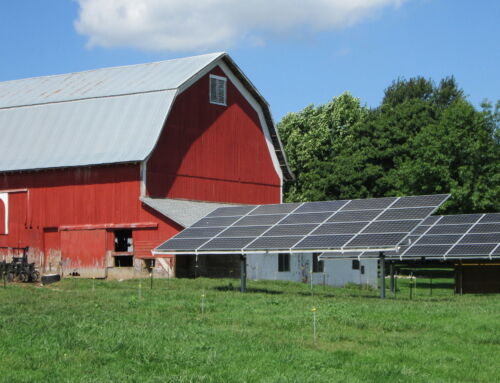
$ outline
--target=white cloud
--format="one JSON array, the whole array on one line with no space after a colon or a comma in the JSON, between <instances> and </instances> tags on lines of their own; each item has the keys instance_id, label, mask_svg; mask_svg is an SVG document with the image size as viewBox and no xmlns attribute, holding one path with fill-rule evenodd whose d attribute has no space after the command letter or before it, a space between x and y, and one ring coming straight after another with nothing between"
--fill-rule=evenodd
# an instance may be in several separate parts
<instances>
[{"instance_id":1,"label":"white cloud","mask_svg":"<svg viewBox=\"0 0 500 383\"><path fill-rule=\"evenodd\" d=\"M88 45L109 47L116 46L131 46L149 50L188 51L204 51L214 49L225 49L238 43L264 44L271 35L294 36L332 29L345 28L374 16L381 10L390 6L395 7L407 0L168 0L78 0L80 7L79 17L75 22L76 31L89 37Z\"/></svg>"}]
</instances>

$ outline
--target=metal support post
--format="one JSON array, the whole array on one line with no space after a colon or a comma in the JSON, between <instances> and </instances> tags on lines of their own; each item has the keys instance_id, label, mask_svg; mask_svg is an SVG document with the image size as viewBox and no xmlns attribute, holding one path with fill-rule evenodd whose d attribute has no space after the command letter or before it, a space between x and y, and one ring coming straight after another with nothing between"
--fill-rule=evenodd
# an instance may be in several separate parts
<instances>
[{"instance_id":1,"label":"metal support post","mask_svg":"<svg viewBox=\"0 0 500 383\"><path fill-rule=\"evenodd\" d=\"M385 299L385 256L384 252L380 252L379 254L380 268L380 297L381 299Z\"/></svg>"},{"instance_id":2,"label":"metal support post","mask_svg":"<svg viewBox=\"0 0 500 383\"><path fill-rule=\"evenodd\" d=\"M242 292L246 292L246 283L247 273L246 257L245 255L241 255L240 260L241 280L241 284L240 291Z\"/></svg>"},{"instance_id":3,"label":"metal support post","mask_svg":"<svg viewBox=\"0 0 500 383\"><path fill-rule=\"evenodd\" d=\"M390 289L393 295L394 293L395 295L395 275L394 271L395 271L394 263L392 262L391 261L389 265L390 275Z\"/></svg>"}]
</instances>

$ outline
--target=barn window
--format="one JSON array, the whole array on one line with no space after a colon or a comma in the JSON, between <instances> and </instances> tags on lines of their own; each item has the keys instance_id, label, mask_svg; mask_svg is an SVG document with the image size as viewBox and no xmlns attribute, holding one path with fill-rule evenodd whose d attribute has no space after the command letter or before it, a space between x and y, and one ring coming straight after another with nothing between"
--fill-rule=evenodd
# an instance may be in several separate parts
<instances>
[{"instance_id":1,"label":"barn window","mask_svg":"<svg viewBox=\"0 0 500 383\"><path fill-rule=\"evenodd\" d=\"M358 260L353 260L352 263L352 269L355 270L359 270L360 268L360 261Z\"/></svg>"},{"instance_id":2,"label":"barn window","mask_svg":"<svg viewBox=\"0 0 500 383\"><path fill-rule=\"evenodd\" d=\"M0 193L0 235L4 234L8 234L8 228L7 199L7 194L5 193Z\"/></svg>"},{"instance_id":3,"label":"barn window","mask_svg":"<svg viewBox=\"0 0 500 383\"><path fill-rule=\"evenodd\" d=\"M290 254L288 253L282 253L278 254L278 271L281 272L289 272L290 270Z\"/></svg>"},{"instance_id":4,"label":"barn window","mask_svg":"<svg viewBox=\"0 0 500 383\"><path fill-rule=\"evenodd\" d=\"M321 253L313 253L312 272L324 272L324 261L318 259Z\"/></svg>"},{"instance_id":5,"label":"barn window","mask_svg":"<svg viewBox=\"0 0 500 383\"><path fill-rule=\"evenodd\" d=\"M209 95L210 103L220 105L226 106L226 102L227 94L226 90L227 88L227 78L213 75L210 75L210 84Z\"/></svg>"}]
</instances>

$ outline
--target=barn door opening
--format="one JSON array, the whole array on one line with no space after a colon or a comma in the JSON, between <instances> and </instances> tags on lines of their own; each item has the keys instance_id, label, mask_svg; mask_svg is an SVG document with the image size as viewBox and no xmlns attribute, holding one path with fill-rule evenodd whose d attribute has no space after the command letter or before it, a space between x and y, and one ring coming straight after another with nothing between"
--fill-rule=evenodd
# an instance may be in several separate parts
<instances>
[{"instance_id":1,"label":"barn door opening","mask_svg":"<svg viewBox=\"0 0 500 383\"><path fill-rule=\"evenodd\" d=\"M134 251L132 230L128 229L122 229L114 231L114 267L133 267Z\"/></svg>"}]
</instances>

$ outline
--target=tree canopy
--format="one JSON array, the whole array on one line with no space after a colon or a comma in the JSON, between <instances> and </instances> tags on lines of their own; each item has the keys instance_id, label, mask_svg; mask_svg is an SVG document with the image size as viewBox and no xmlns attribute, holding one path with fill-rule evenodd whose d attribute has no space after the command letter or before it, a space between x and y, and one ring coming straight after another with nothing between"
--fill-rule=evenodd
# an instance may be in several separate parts
<instances>
[{"instance_id":1,"label":"tree canopy","mask_svg":"<svg viewBox=\"0 0 500 383\"><path fill-rule=\"evenodd\" d=\"M477 110L466 98L453 77L444 78L437 84L420 76L409 80L397 79L386 89L380 106L372 109L362 105L360 100L347 93L332 99L329 103L315 107L309 106L300 112L289 114L277 125L292 169L297 179L285 186L285 200L289 202L336 199L443 193L451 193L452 197L440 211L448 213L462 213L500 211L500 101L494 107L489 103L484 103L481 110Z\"/></svg>"}]
</instances>

